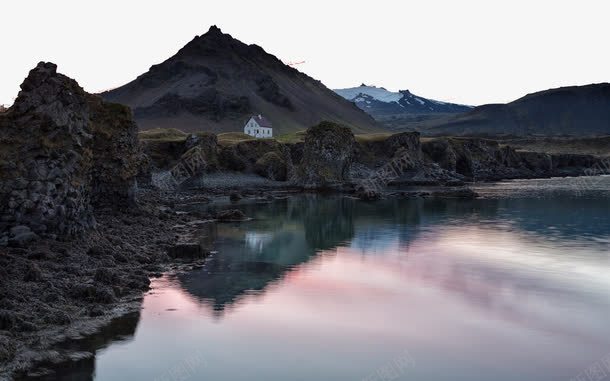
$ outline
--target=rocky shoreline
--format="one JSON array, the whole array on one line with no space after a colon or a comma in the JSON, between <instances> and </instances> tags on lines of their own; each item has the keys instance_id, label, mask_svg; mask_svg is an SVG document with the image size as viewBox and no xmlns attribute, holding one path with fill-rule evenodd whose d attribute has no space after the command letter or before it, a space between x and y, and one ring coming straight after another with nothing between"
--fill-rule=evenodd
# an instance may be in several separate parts
<instances>
[{"instance_id":1,"label":"rocky shoreline","mask_svg":"<svg viewBox=\"0 0 610 381\"><path fill-rule=\"evenodd\" d=\"M150 278L159 276L171 266L203 259L206 253L203 249L199 257L180 258L168 256L170 249L196 232L195 217L175 212L171 206L172 200L161 201L161 196L145 191L138 206L122 211L109 209L96 211L97 228L74 240L60 241L51 238L41 239L22 247L0 248L0 294L0 378L25 371L34 363L45 361L60 361L63 355L51 349L54 344L90 334L113 318L139 308L143 292L149 290Z\"/></svg>"},{"instance_id":2,"label":"rocky shoreline","mask_svg":"<svg viewBox=\"0 0 610 381\"><path fill-rule=\"evenodd\" d=\"M250 139L221 143L215 134L203 133L168 138L150 137L141 140L129 109L84 92L75 81L56 72L56 65L41 62L26 79L14 105L0 116L0 358L0 380L27 373L35 363L70 359L70 354L53 349L60 342L92 334L116 317L139 309L143 293L149 289L151 279L170 269L201 265L211 250L202 227L217 223L248 220L239 210L225 209L214 214L181 212L185 205L204 203L221 198L237 204L243 198L267 202L297 193L331 191L371 202L384 197L413 197L474 198L478 196L464 185L469 182L519 178L584 175L587 169L600 165L601 159L594 156L522 152L490 140L458 138L421 139L417 132L365 138L354 135L350 129L328 121L309 128L298 141L284 143L271 139ZM445 187L432 192L392 190L393 185L433 185Z\"/></svg>"}]
</instances>

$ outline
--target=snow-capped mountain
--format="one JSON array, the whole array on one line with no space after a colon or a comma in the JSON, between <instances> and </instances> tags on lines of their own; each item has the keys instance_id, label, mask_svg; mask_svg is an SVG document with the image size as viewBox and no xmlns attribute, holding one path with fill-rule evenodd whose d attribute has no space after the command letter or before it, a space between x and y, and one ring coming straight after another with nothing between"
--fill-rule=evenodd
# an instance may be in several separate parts
<instances>
[{"instance_id":1,"label":"snow-capped mountain","mask_svg":"<svg viewBox=\"0 0 610 381\"><path fill-rule=\"evenodd\" d=\"M375 118L380 118L392 116L423 114L450 113L458 113L470 111L473 107L464 105L443 102L429 99L414 95L408 90L401 90L398 92L391 92L382 87L368 86L363 84L358 87L333 90L338 94L348 100L353 102L360 108Z\"/></svg>"}]
</instances>

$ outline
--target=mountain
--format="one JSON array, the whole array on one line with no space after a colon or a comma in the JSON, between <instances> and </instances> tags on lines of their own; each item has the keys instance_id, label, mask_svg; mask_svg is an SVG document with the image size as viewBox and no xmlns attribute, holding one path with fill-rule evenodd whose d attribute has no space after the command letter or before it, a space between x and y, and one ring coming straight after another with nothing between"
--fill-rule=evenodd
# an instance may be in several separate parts
<instances>
[{"instance_id":1,"label":"mountain","mask_svg":"<svg viewBox=\"0 0 610 381\"><path fill-rule=\"evenodd\" d=\"M461 113L470 111L473 107L462 105L449 103L428 99L413 94L408 90L402 90L398 92L391 92L382 87L368 86L364 84L358 87L333 90L338 94L350 101L355 103L358 107L378 120L414 115L429 114Z\"/></svg>"},{"instance_id":2,"label":"mountain","mask_svg":"<svg viewBox=\"0 0 610 381\"><path fill-rule=\"evenodd\" d=\"M477 107L467 113L424 122L415 127L426 134L439 135L486 135L495 136L502 135L525 136L531 135L552 136L593 136L610 135L610 83L605 83L582 86L563 87L529 94L515 101L505 104L490 104Z\"/></svg>"},{"instance_id":3,"label":"mountain","mask_svg":"<svg viewBox=\"0 0 610 381\"><path fill-rule=\"evenodd\" d=\"M356 133L373 132L383 130L370 116L326 87L320 82L283 63L277 58L256 45L247 45L222 32L218 27L212 26L206 34L196 37L173 56L162 63L154 66L128 84L101 94L104 99L130 106L141 129L174 127L187 131L197 131L201 130L217 132L242 131L247 119L252 115L262 114L273 123L275 135L303 130L325 119L346 125Z\"/></svg>"}]
</instances>

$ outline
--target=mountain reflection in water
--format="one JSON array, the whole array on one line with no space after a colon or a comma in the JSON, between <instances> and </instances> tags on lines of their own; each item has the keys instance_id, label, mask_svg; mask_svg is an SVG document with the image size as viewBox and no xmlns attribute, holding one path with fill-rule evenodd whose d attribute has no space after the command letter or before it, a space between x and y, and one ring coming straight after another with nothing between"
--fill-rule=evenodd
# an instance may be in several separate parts
<instances>
[{"instance_id":1,"label":"mountain reflection in water","mask_svg":"<svg viewBox=\"0 0 610 381\"><path fill-rule=\"evenodd\" d=\"M276 283L289 271L309 261L318 254L344 246L356 249L367 255L393 250L408 252L411 244L423 235L425 239L434 240L441 236L456 235L452 240L461 236L468 246L469 234L473 240L487 239L490 245L498 245L493 251L500 252L524 239L543 247L546 241L563 240L562 246L578 246L581 240L591 235L607 234L610 227L590 222L608 220L610 204L600 204L598 199L576 197L565 203L558 203L555 198L531 198L515 199L495 198L476 200L445 200L441 199L411 200L390 199L371 203L365 203L345 197L320 197L311 195L282 200L263 206L259 204L240 206L242 210L255 220L247 224L224 224L218 226L214 237L219 254L212 257L204 269L179 275L181 287L219 313L245 295L261 293L268 285ZM489 282L500 282L503 272L496 274L491 267L479 271ZM534 260L534 258L523 258L519 250L506 252L515 259ZM431 276L424 267L416 270L414 275ZM437 262L431 271L445 271ZM459 268L450 270L454 276L459 277ZM529 283L514 285L523 288L533 287ZM470 295L479 300L485 299L481 296ZM447 282L460 282L455 279ZM609 243L602 240L601 245Z\"/></svg>"},{"instance_id":2,"label":"mountain reflection in water","mask_svg":"<svg viewBox=\"0 0 610 381\"><path fill-rule=\"evenodd\" d=\"M204 205L200 208L241 208L253 221L203 226L201 235L214 240L215 253L202 269L154 280L154 291L146 295L134 340L97 351L95 380L163 380L176 369L186 370L181 380L261 380L270 381L323 379L336 381L383 379L377 372L408 353L407 365L391 374L392 380L445 381L512 381L523 380L552 381L573 379L610 353L610 202L610 177L596 187L583 190L571 179L512 182L484 185L478 189L484 197L476 200L390 199L368 203L340 196L302 195L265 204ZM188 360L195 355L198 361L194 367Z\"/></svg>"}]
</instances>

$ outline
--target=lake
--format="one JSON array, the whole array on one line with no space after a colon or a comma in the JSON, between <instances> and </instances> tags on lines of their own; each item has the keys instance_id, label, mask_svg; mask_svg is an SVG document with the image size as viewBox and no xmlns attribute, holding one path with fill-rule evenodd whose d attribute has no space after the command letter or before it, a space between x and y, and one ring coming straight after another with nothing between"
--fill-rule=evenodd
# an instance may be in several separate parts
<instances>
[{"instance_id":1,"label":"lake","mask_svg":"<svg viewBox=\"0 0 610 381\"><path fill-rule=\"evenodd\" d=\"M214 204L211 208L241 208L253 221L222 224L204 230L215 239L214 254L203 268L153 280L153 290L145 295L141 312L117 320L89 342L96 357L62 366L56 379L135 380L317 380L520 381L603 380L592 376L610 373L610 177L510 181L474 187L483 197L475 200L428 199L388 199L369 203L341 196L302 195L266 203Z\"/></svg>"}]
</instances>

